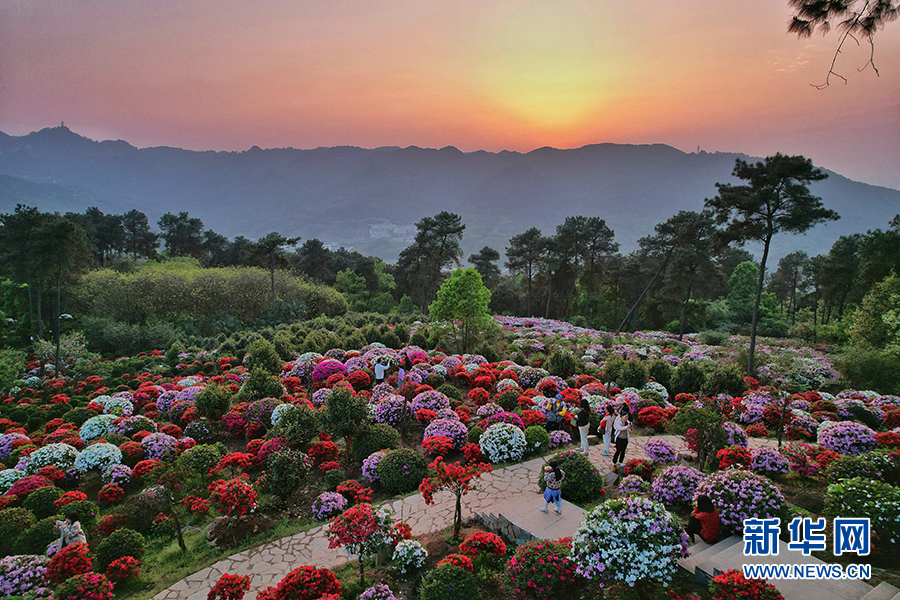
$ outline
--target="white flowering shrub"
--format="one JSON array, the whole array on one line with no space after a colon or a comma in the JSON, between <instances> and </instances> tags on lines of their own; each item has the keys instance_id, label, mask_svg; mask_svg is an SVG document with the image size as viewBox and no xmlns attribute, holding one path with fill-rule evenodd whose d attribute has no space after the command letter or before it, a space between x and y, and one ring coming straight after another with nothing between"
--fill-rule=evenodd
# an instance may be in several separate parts
<instances>
[{"instance_id":1,"label":"white flowering shrub","mask_svg":"<svg viewBox=\"0 0 900 600\"><path fill-rule=\"evenodd\" d=\"M93 400L103 406L105 414L113 414L119 416L131 416L134 412L134 406L130 399L120 396L99 396Z\"/></svg>"},{"instance_id":2,"label":"white flowering shrub","mask_svg":"<svg viewBox=\"0 0 900 600\"><path fill-rule=\"evenodd\" d=\"M402 574L409 574L421 569L424 564L428 554L424 547L419 541L412 539L406 539L399 542L394 551L392 558L396 570Z\"/></svg>"},{"instance_id":3,"label":"white flowering shrub","mask_svg":"<svg viewBox=\"0 0 900 600\"><path fill-rule=\"evenodd\" d=\"M497 423L491 426L479 437L479 443L482 453L493 463L510 462L520 460L525 452L526 442L524 432L516 426L508 423Z\"/></svg>"},{"instance_id":4,"label":"white flowering shrub","mask_svg":"<svg viewBox=\"0 0 900 600\"><path fill-rule=\"evenodd\" d=\"M80 427L79 435L82 440L88 443L92 441L108 435L114 432L113 421L118 418L116 415L108 414L102 414L90 418Z\"/></svg>"},{"instance_id":5,"label":"white flowering shrub","mask_svg":"<svg viewBox=\"0 0 900 600\"><path fill-rule=\"evenodd\" d=\"M81 472L86 472L95 469L102 472L112 466L122 462L122 454L118 447L112 444L106 443L96 443L86 448L79 453L74 463L74 467Z\"/></svg>"},{"instance_id":6,"label":"white flowering shrub","mask_svg":"<svg viewBox=\"0 0 900 600\"><path fill-rule=\"evenodd\" d=\"M25 476L25 472L17 469L5 469L0 472L0 493L5 493L17 481Z\"/></svg>"},{"instance_id":7,"label":"white flowering shrub","mask_svg":"<svg viewBox=\"0 0 900 600\"><path fill-rule=\"evenodd\" d=\"M640 583L658 582L665 584L671 581L676 572L679 559L688 555L688 538L679 520L665 509L662 504L640 495L628 495L604 502L587 515L573 537L571 558L577 565L576 572L601 584L623 582L630 586Z\"/></svg>"},{"instance_id":8,"label":"white flowering shrub","mask_svg":"<svg viewBox=\"0 0 900 600\"><path fill-rule=\"evenodd\" d=\"M288 414L299 409L295 405L287 403L282 403L275 407L271 415L271 426L274 427Z\"/></svg>"},{"instance_id":9,"label":"white flowering shrub","mask_svg":"<svg viewBox=\"0 0 900 600\"><path fill-rule=\"evenodd\" d=\"M50 465L55 466L64 471L74 466L78 454L78 450L69 444L61 443L53 443L40 448L29 455L25 470L25 474L30 475L35 474L42 468Z\"/></svg>"}]
</instances>

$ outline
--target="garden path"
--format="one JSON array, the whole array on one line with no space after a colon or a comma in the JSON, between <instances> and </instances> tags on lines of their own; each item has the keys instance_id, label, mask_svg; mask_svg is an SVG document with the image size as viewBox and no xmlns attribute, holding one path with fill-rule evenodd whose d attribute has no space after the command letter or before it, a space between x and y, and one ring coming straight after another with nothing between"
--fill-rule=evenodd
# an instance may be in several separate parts
<instances>
[{"instance_id":1,"label":"garden path","mask_svg":"<svg viewBox=\"0 0 900 600\"><path fill-rule=\"evenodd\" d=\"M299 566L310 565L332 569L351 559L341 550L329 549L325 524L311 529L248 549L225 558L208 567L190 575L154 596L151 600L205 600L211 586L225 573L251 576L251 586L246 598L254 598L257 591L278 583L287 572ZM543 504L538 494L538 476L545 459L537 458L510 466L498 468L481 476L476 489L463 498L464 520L472 518L474 512L485 513L500 501L534 505L535 512ZM396 519L410 524L413 535L418 536L452 526L455 498L448 492L442 492L435 496L435 504L427 507L420 493L384 502L393 511ZM679 436L634 436L627 450L626 460L644 457L644 445L654 437L662 438L674 445L679 452L688 452ZM592 446L590 460L605 474L611 471L611 457L602 456L600 446ZM750 437L750 448L756 448L764 445L775 446L775 441ZM571 518L566 520L571 530L565 535L573 535L580 522ZM574 517L576 511L564 511Z\"/></svg>"}]
</instances>

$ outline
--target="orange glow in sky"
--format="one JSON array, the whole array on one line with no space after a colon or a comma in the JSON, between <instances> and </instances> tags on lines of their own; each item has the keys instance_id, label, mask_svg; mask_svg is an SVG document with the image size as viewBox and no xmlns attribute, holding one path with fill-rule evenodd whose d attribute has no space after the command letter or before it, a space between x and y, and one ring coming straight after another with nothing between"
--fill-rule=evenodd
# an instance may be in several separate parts
<instances>
[{"instance_id":1,"label":"orange glow in sky","mask_svg":"<svg viewBox=\"0 0 900 600\"><path fill-rule=\"evenodd\" d=\"M800 40L785 32L790 13L785 2L747 2L743 0L658 0L651 4L571 0L458 0L452 3L427 0L256 0L162 0L155 2L132 0L7 0L0 4L0 131L16 136L64 121L72 130L95 139L122 138L137 146L169 145L195 149L244 150L252 146L305 148L340 145L371 147L387 145L528 151L541 146L572 147L601 142L670 144L683 150L734 151L762 157L777 152L807 155L817 164L857 180L900 188L900 23L892 23L876 36L875 60L881 74L856 70L868 60L869 48L847 45L836 70L850 79L819 92L809 84L823 82L838 40L836 35Z\"/></svg>"}]
</instances>

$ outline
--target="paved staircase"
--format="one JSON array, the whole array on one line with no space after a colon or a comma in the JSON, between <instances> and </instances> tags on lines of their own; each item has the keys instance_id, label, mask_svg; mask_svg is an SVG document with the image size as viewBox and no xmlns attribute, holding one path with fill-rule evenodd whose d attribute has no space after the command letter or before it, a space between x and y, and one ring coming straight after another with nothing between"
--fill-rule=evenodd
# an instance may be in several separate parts
<instances>
[{"instance_id":1,"label":"paved staircase","mask_svg":"<svg viewBox=\"0 0 900 600\"><path fill-rule=\"evenodd\" d=\"M824 565L823 561L811 556L805 556L799 552L788 550L787 545L779 540L779 551L777 556L744 556L742 537L732 536L712 545L705 544L701 541L690 548L691 555L679 562L680 568L693 575L697 581L706 582L716 575L730 569L741 570L743 564L791 564ZM835 580L824 579L818 580L772 579L768 582L776 587L786 600L900 600L900 589L884 582L874 587L862 581L849 579Z\"/></svg>"}]
</instances>

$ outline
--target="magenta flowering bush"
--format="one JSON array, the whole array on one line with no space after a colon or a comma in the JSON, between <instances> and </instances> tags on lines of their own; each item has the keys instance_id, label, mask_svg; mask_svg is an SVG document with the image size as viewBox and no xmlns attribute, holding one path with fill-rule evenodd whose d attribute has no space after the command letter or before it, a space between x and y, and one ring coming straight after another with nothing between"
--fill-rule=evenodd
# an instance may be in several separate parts
<instances>
[{"instance_id":1,"label":"magenta flowering bush","mask_svg":"<svg viewBox=\"0 0 900 600\"><path fill-rule=\"evenodd\" d=\"M876 446L875 433L872 429L860 423L845 421L840 422L827 422L822 424L818 431L817 441L821 446L842 454L860 454L870 451Z\"/></svg>"},{"instance_id":2,"label":"magenta flowering bush","mask_svg":"<svg viewBox=\"0 0 900 600\"><path fill-rule=\"evenodd\" d=\"M811 459L809 451L810 445L798 442L790 442L782 449L782 455L788 462L791 470L809 477L814 476L818 473L819 469L818 464Z\"/></svg>"},{"instance_id":3,"label":"magenta flowering bush","mask_svg":"<svg viewBox=\"0 0 900 600\"><path fill-rule=\"evenodd\" d=\"M750 468L753 471L767 476L780 475L786 474L790 469L790 464L778 450L771 448L762 447L750 452L751 462Z\"/></svg>"},{"instance_id":4,"label":"magenta flowering bush","mask_svg":"<svg viewBox=\"0 0 900 600\"><path fill-rule=\"evenodd\" d=\"M384 584L378 584L369 588L368 588L359 595L359 600L397 600L390 588Z\"/></svg>"},{"instance_id":5,"label":"magenta flowering bush","mask_svg":"<svg viewBox=\"0 0 900 600\"><path fill-rule=\"evenodd\" d=\"M644 453L651 461L659 463L665 463L674 462L677 458L677 453L673 445L663 439L653 438L644 446Z\"/></svg>"},{"instance_id":6,"label":"magenta flowering bush","mask_svg":"<svg viewBox=\"0 0 900 600\"><path fill-rule=\"evenodd\" d=\"M345 375L347 375L347 369L342 363L337 360L331 359L327 359L318 363L312 371L311 376L312 382L326 381L331 375L338 373Z\"/></svg>"},{"instance_id":7,"label":"magenta flowering bush","mask_svg":"<svg viewBox=\"0 0 900 600\"><path fill-rule=\"evenodd\" d=\"M785 499L775 484L766 478L748 471L735 469L727 469L706 477L698 486L694 496L707 495L718 510L724 535L743 532L743 520L751 518L765 518L784 517Z\"/></svg>"},{"instance_id":8,"label":"magenta flowering bush","mask_svg":"<svg viewBox=\"0 0 900 600\"><path fill-rule=\"evenodd\" d=\"M697 488L706 476L699 470L692 467L676 465L664 469L653 478L651 486L651 498L668 506L683 506L689 504L695 496Z\"/></svg>"},{"instance_id":9,"label":"magenta flowering bush","mask_svg":"<svg viewBox=\"0 0 900 600\"><path fill-rule=\"evenodd\" d=\"M570 434L564 431L558 430L550 432L550 448L558 448L558 447L570 444L572 442L572 438Z\"/></svg>"},{"instance_id":10,"label":"magenta flowering bush","mask_svg":"<svg viewBox=\"0 0 900 600\"><path fill-rule=\"evenodd\" d=\"M446 419L434 419L426 428L423 436L423 440L433 436L444 436L452 440L454 449L459 449L468 442L468 430L466 426L458 420Z\"/></svg>"},{"instance_id":11,"label":"magenta flowering bush","mask_svg":"<svg viewBox=\"0 0 900 600\"><path fill-rule=\"evenodd\" d=\"M178 440L174 437L164 433L158 432L145 437L141 442L146 454L147 459L157 459L165 461L175 457L176 453L176 448Z\"/></svg>"},{"instance_id":12,"label":"magenta flowering bush","mask_svg":"<svg viewBox=\"0 0 900 600\"><path fill-rule=\"evenodd\" d=\"M348 504L347 500L343 495L336 492L324 492L317 497L312 506L312 511L314 519L319 520L326 520L338 514L342 513Z\"/></svg>"},{"instance_id":13,"label":"magenta flowering bush","mask_svg":"<svg viewBox=\"0 0 900 600\"><path fill-rule=\"evenodd\" d=\"M518 414L505 411L497 413L488 417L479 425L482 429L486 429L492 425L498 423L506 423L517 426L524 431L525 427L523 420Z\"/></svg>"},{"instance_id":14,"label":"magenta flowering bush","mask_svg":"<svg viewBox=\"0 0 900 600\"><path fill-rule=\"evenodd\" d=\"M409 403L403 396L392 394L382 398L372 409L373 417L375 421L395 426L403 422L412 418L413 414Z\"/></svg>"},{"instance_id":15,"label":"magenta flowering bush","mask_svg":"<svg viewBox=\"0 0 900 600\"><path fill-rule=\"evenodd\" d=\"M429 390L416 395L411 402L411 408L413 415L422 408L436 412L442 409L450 408L450 401L448 397L442 393L433 390Z\"/></svg>"}]
</instances>

